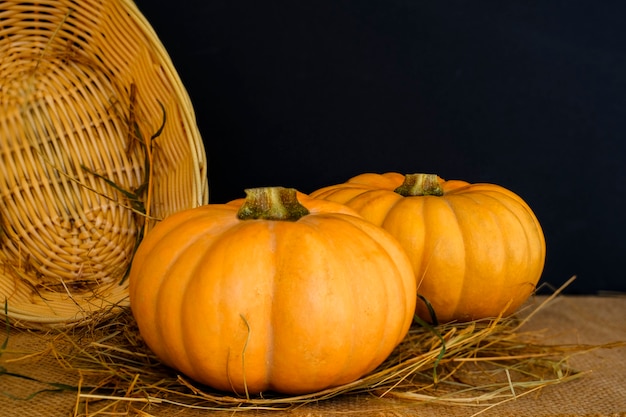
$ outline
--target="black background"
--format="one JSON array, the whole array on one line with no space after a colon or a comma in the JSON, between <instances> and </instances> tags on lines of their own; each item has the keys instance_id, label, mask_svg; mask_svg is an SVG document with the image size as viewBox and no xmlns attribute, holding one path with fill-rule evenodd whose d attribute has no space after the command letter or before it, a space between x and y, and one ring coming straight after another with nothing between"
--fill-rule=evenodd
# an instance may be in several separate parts
<instances>
[{"instance_id":1,"label":"black background","mask_svg":"<svg viewBox=\"0 0 626 417\"><path fill-rule=\"evenodd\" d=\"M309 192L364 172L434 172L445 178L500 184L519 194L531 205L543 226L549 248L542 282L558 287L574 274L579 278L565 290L570 293L625 292L626 223L622 205L626 197L626 8L618 2L546 1L457 1L385 0L335 1L181 0L174 2L138 0L137 4L164 43L192 99L208 155L211 203L221 203L243 195L243 188L267 185L283 185Z\"/></svg>"}]
</instances>

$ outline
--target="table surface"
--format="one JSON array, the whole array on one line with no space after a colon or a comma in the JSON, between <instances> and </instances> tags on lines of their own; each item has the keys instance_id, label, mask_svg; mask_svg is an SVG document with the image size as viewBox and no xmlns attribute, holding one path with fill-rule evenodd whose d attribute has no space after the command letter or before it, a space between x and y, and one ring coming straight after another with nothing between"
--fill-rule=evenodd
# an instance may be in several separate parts
<instances>
[{"instance_id":1,"label":"table surface","mask_svg":"<svg viewBox=\"0 0 626 417\"><path fill-rule=\"evenodd\" d=\"M208 414L227 415L235 414L239 417L264 416L305 416L310 417L358 415L367 417L442 416L461 416L566 417L607 417L626 416L626 385L623 381L626 369L626 296L559 296L546 303L527 323L524 329L540 336L542 344L571 344L599 346L618 342L616 347L586 350L568 359L571 366L584 373L580 378L548 386L524 395L520 395L491 407L479 404L461 406L378 398L371 395L346 395L282 411L250 410L235 413L231 410L211 412L162 404L140 404L113 415L170 416L204 416ZM91 410L76 412L77 394L70 392L41 392L29 399L30 394L49 387L36 381L52 381L76 384L76 375L61 366L53 357L25 357L29 351L40 351L47 342L46 335L36 331L11 330L5 351L0 353L0 417L29 417L38 415L61 416L92 415L101 404ZM541 296L530 301L536 304L545 301Z\"/></svg>"}]
</instances>

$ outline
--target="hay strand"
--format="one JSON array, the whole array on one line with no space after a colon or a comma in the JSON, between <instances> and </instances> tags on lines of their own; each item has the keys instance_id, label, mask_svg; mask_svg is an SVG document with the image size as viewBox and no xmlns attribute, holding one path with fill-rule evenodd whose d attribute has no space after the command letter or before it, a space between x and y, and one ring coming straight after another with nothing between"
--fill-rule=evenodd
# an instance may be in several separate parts
<instances>
[{"instance_id":1,"label":"hay strand","mask_svg":"<svg viewBox=\"0 0 626 417\"><path fill-rule=\"evenodd\" d=\"M114 316L103 315L101 320L93 319L83 327L50 332L48 345L38 354L54 357L61 367L76 375L77 385L62 387L76 393L75 415L91 416L90 410L115 409L116 415L136 415L141 408L151 404L167 404L175 407L208 410L284 410L341 396L363 394L385 398L479 408L477 415L495 406L529 394L547 386L566 382L586 375L568 367L570 356L595 349L625 346L626 342L599 346L577 345L543 345L536 342L538 335L522 330L525 324L559 295L564 286L537 306L529 305L516 316L471 322L429 326L416 322L402 343L378 369L358 380L344 385L305 395L287 396L271 393L256 396L246 395L239 396L216 391L196 383L162 364L143 343L130 310L121 308ZM51 389L62 389L59 385L48 383Z\"/></svg>"}]
</instances>

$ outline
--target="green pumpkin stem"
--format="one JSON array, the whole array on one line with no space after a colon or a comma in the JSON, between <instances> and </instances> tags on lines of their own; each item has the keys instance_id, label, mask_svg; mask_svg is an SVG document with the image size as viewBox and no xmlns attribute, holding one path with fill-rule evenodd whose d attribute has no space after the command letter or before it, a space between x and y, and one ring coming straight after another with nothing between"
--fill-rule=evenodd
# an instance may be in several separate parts
<instances>
[{"instance_id":1,"label":"green pumpkin stem","mask_svg":"<svg viewBox=\"0 0 626 417\"><path fill-rule=\"evenodd\" d=\"M411 196L425 196L427 195L440 196L444 195L443 190L436 174L429 174L418 173L414 174L406 174L403 184L396 188L394 192L406 197Z\"/></svg>"},{"instance_id":2,"label":"green pumpkin stem","mask_svg":"<svg viewBox=\"0 0 626 417\"><path fill-rule=\"evenodd\" d=\"M300 203L297 198L297 192L294 188L274 187L260 187L245 190L246 196L245 201L237 213L237 217L242 220L260 219L267 220L272 220L295 221L308 214L309 210Z\"/></svg>"}]
</instances>

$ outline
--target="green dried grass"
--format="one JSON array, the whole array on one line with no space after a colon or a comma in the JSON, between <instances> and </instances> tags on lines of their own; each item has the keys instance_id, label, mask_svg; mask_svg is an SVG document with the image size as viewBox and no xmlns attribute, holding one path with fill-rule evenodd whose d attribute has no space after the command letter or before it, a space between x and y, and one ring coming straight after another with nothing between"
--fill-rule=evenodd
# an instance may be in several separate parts
<instances>
[{"instance_id":1,"label":"green dried grass","mask_svg":"<svg viewBox=\"0 0 626 417\"><path fill-rule=\"evenodd\" d=\"M477 415L495 406L531 393L544 387L578 378L585 375L568 367L568 360L572 355L613 345L596 346L578 345L555 346L541 344L539 334L523 331L522 326L554 299L571 280L540 304L527 307L511 317L443 325L432 327L422 322L414 324L406 338L383 364L373 372L354 382L308 395L288 396L274 394L240 397L215 391L192 381L161 364L143 342L129 309L120 310L112 317L103 311L103 320L92 319L88 326L51 332L50 342L39 356L54 356L62 367L76 374L77 382L71 389L76 392L75 416L118 415L150 415L140 410L148 404L168 404L183 408L238 411L251 410L282 410L341 396L361 394L419 402L444 403L450 405L480 407Z\"/></svg>"}]
</instances>

